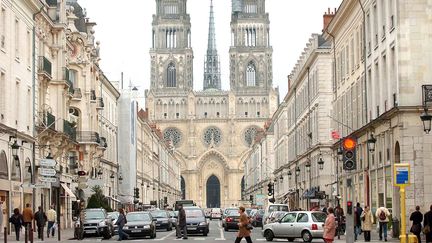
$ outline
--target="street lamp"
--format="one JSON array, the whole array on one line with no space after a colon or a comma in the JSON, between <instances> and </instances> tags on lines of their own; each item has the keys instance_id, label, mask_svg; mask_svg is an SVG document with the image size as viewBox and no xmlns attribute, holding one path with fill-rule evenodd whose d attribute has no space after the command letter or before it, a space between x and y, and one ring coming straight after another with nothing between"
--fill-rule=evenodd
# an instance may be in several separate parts
<instances>
[{"instance_id":1,"label":"street lamp","mask_svg":"<svg viewBox=\"0 0 432 243\"><path fill-rule=\"evenodd\" d=\"M16 160L20 159L18 157L18 151L21 146L19 145L18 144L16 139L12 145L11 144L13 158Z\"/></svg>"},{"instance_id":2,"label":"street lamp","mask_svg":"<svg viewBox=\"0 0 432 243\"><path fill-rule=\"evenodd\" d=\"M372 133L371 136L367 141L368 149L370 153L374 153L375 149L375 145L377 140L376 139Z\"/></svg>"},{"instance_id":3,"label":"street lamp","mask_svg":"<svg viewBox=\"0 0 432 243\"><path fill-rule=\"evenodd\" d=\"M309 158L305 165L306 169L307 172L311 172L310 171L311 164Z\"/></svg>"},{"instance_id":4,"label":"street lamp","mask_svg":"<svg viewBox=\"0 0 432 243\"><path fill-rule=\"evenodd\" d=\"M296 176L299 176L300 174L300 169L298 166L295 171Z\"/></svg>"},{"instance_id":5,"label":"street lamp","mask_svg":"<svg viewBox=\"0 0 432 243\"><path fill-rule=\"evenodd\" d=\"M283 182L283 178L284 179L282 174L281 174L279 179L282 183Z\"/></svg>"},{"instance_id":6,"label":"street lamp","mask_svg":"<svg viewBox=\"0 0 432 243\"><path fill-rule=\"evenodd\" d=\"M287 175L288 175L289 180L291 180L292 173L290 172L292 171L288 171Z\"/></svg>"},{"instance_id":7,"label":"street lamp","mask_svg":"<svg viewBox=\"0 0 432 243\"><path fill-rule=\"evenodd\" d=\"M111 180L112 179L116 178L115 177L113 173L110 175Z\"/></svg>"},{"instance_id":8,"label":"street lamp","mask_svg":"<svg viewBox=\"0 0 432 243\"><path fill-rule=\"evenodd\" d=\"M424 111L425 112L420 115L420 118L423 123L424 128L424 132L428 135L431 130L431 125L432 115L428 114L428 111L425 107Z\"/></svg>"},{"instance_id":9,"label":"street lamp","mask_svg":"<svg viewBox=\"0 0 432 243\"><path fill-rule=\"evenodd\" d=\"M320 156L318 162L317 161L318 165L319 170L323 170L324 162L323 158Z\"/></svg>"}]
</instances>

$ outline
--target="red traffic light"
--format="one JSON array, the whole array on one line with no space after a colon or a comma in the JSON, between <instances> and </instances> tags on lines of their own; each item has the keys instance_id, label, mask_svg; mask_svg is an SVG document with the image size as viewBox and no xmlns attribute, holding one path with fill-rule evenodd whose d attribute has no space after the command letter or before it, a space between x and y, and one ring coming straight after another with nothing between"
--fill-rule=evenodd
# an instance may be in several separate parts
<instances>
[{"instance_id":1,"label":"red traffic light","mask_svg":"<svg viewBox=\"0 0 432 243\"><path fill-rule=\"evenodd\" d=\"M352 207L352 201L348 201L347 203L347 207Z\"/></svg>"},{"instance_id":2,"label":"red traffic light","mask_svg":"<svg viewBox=\"0 0 432 243\"><path fill-rule=\"evenodd\" d=\"M85 176L87 173L84 171L78 171L77 175L78 174L80 176Z\"/></svg>"},{"instance_id":3,"label":"red traffic light","mask_svg":"<svg viewBox=\"0 0 432 243\"><path fill-rule=\"evenodd\" d=\"M354 138L350 137L343 139L342 145L345 150L350 150L355 149L356 145L356 140Z\"/></svg>"}]
</instances>

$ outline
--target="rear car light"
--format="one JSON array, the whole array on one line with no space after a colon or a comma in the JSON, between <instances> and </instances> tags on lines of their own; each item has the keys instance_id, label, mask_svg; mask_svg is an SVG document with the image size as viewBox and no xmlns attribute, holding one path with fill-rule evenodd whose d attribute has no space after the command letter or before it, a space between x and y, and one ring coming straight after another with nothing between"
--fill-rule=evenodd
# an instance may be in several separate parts
<instances>
[{"instance_id":1,"label":"rear car light","mask_svg":"<svg viewBox=\"0 0 432 243\"><path fill-rule=\"evenodd\" d=\"M312 230L318 230L318 228L317 224L312 224Z\"/></svg>"},{"instance_id":2,"label":"rear car light","mask_svg":"<svg viewBox=\"0 0 432 243\"><path fill-rule=\"evenodd\" d=\"M232 222L232 218L226 218L227 223L228 222Z\"/></svg>"}]
</instances>

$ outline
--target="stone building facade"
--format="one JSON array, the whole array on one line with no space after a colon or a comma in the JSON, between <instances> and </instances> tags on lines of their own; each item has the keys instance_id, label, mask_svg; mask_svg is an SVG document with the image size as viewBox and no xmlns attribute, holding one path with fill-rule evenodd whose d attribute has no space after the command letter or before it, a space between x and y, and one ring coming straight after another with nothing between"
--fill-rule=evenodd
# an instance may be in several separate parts
<instances>
[{"instance_id":1,"label":"stone building facade","mask_svg":"<svg viewBox=\"0 0 432 243\"><path fill-rule=\"evenodd\" d=\"M149 120L159 125L165 139L171 141L175 149L175 155L180 162L182 183L184 190L183 198L195 200L198 205L205 207L224 207L238 204L241 199L241 186L243 178L243 162L256 134L276 109L278 102L277 90L272 87L272 49L269 38L270 23L268 15L265 11L265 0L244 1L240 0L233 1L233 9L231 23L232 42L229 53L230 57L230 91L220 90L220 76L219 61L215 45L214 18L211 10L209 25L209 41L205 67L204 91L193 91L191 28L190 19L186 7L186 0L166 1L157 1L157 9L153 19L153 45L150 51L151 68L150 89L146 91L146 107L148 111ZM237 5L243 6L237 9Z\"/></svg>"}]
</instances>

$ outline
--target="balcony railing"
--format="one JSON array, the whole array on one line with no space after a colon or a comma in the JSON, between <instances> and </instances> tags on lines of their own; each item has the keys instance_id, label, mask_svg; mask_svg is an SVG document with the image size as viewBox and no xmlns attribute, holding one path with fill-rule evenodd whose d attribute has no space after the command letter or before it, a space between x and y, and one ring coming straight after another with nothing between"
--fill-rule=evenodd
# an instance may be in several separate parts
<instances>
[{"instance_id":1,"label":"balcony railing","mask_svg":"<svg viewBox=\"0 0 432 243\"><path fill-rule=\"evenodd\" d=\"M95 90L91 90L90 93L90 99L92 102L96 102L96 94Z\"/></svg>"},{"instance_id":2,"label":"balcony railing","mask_svg":"<svg viewBox=\"0 0 432 243\"><path fill-rule=\"evenodd\" d=\"M66 79L66 82L68 85L69 86L68 91L69 94L73 95L74 91L74 89L72 81L68 79Z\"/></svg>"},{"instance_id":3,"label":"balcony railing","mask_svg":"<svg viewBox=\"0 0 432 243\"><path fill-rule=\"evenodd\" d=\"M97 144L101 143L101 140L99 135L97 132L89 131L80 131L78 132L77 133L77 141L81 143L97 143Z\"/></svg>"},{"instance_id":4,"label":"balcony railing","mask_svg":"<svg viewBox=\"0 0 432 243\"><path fill-rule=\"evenodd\" d=\"M98 97L96 100L96 109L102 110L104 108L104 104L103 99L102 97Z\"/></svg>"},{"instance_id":5,"label":"balcony railing","mask_svg":"<svg viewBox=\"0 0 432 243\"><path fill-rule=\"evenodd\" d=\"M71 140L76 141L77 134L76 129L71 122L64 120L64 124L63 131L66 135L68 135Z\"/></svg>"},{"instance_id":6,"label":"balcony railing","mask_svg":"<svg viewBox=\"0 0 432 243\"><path fill-rule=\"evenodd\" d=\"M43 56L39 56L38 63L38 73L43 75L50 79L52 78L52 65L50 61L45 57Z\"/></svg>"},{"instance_id":7,"label":"balcony railing","mask_svg":"<svg viewBox=\"0 0 432 243\"><path fill-rule=\"evenodd\" d=\"M45 112L40 112L39 115L40 116L42 120L40 126L46 127L51 129L54 130L55 130L55 125L56 117L52 114L50 112L44 111Z\"/></svg>"},{"instance_id":8,"label":"balcony railing","mask_svg":"<svg viewBox=\"0 0 432 243\"><path fill-rule=\"evenodd\" d=\"M79 88L74 88L73 95L73 99L77 99L78 100L82 98L82 96L81 89Z\"/></svg>"},{"instance_id":9,"label":"balcony railing","mask_svg":"<svg viewBox=\"0 0 432 243\"><path fill-rule=\"evenodd\" d=\"M108 145L105 137L100 137L100 146L106 148L108 147Z\"/></svg>"}]
</instances>

